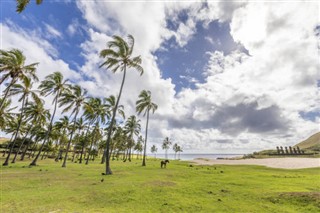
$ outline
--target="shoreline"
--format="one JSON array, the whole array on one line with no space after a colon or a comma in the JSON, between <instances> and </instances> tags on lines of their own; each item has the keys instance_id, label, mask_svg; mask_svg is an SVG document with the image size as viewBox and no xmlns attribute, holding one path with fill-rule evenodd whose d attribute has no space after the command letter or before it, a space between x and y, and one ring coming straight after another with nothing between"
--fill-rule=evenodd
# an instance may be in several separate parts
<instances>
[{"instance_id":1,"label":"shoreline","mask_svg":"<svg viewBox=\"0 0 320 213\"><path fill-rule=\"evenodd\" d=\"M263 159L241 159L237 160L215 159L196 159L188 161L197 165L257 165L269 167L273 168L290 169L296 169L313 168L320 167L320 158L267 158Z\"/></svg>"}]
</instances>

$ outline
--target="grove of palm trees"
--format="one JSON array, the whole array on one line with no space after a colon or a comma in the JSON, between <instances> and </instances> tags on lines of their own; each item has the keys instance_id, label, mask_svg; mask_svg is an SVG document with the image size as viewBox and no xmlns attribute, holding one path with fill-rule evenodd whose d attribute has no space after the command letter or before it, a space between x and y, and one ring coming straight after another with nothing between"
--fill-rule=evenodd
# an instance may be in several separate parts
<instances>
[{"instance_id":1,"label":"grove of palm trees","mask_svg":"<svg viewBox=\"0 0 320 213\"><path fill-rule=\"evenodd\" d=\"M318 1L235 1L215 0L187 1L173 0L167 1L61 0L0 0L0 213L86 213L97 212L106 213L209 212L256 213L283 212L320 213L320 140L319 123L320 119L319 96L320 92L319 53L320 30Z\"/></svg>"},{"instance_id":2,"label":"grove of palm trees","mask_svg":"<svg viewBox=\"0 0 320 213\"><path fill-rule=\"evenodd\" d=\"M136 108L137 116L143 112L146 118L145 138L141 134L140 120L133 114L126 119L124 111L125 106L119 104L125 82L127 69L136 69L141 76L144 71L141 65L142 60L140 56L132 56L134 45L134 38L129 34L127 41L119 36L114 36L112 41L108 42L106 49L101 50L100 55L105 61L100 66L104 72L122 72L123 76L118 95L111 95L104 97L91 97L87 95L87 91L80 86L72 83L65 79L61 72L55 71L38 83L37 70L38 63L26 64L26 59L22 51L17 49L1 50L0 57L1 86L5 87L1 100L1 130L12 136L6 147L4 154L6 158L2 166L8 166L12 155L15 154L11 163L15 163L17 156L21 154L20 161L32 160L29 165L34 166L40 164L39 160L46 158L51 158L58 162L62 160L62 167L67 167L67 162L75 162L89 164L90 159L101 158L101 163L105 163L105 175L112 175L110 159L120 159L130 162L134 151L140 152L144 149L143 154L142 166L146 166L146 156L149 112L154 113L158 106L152 102L151 91L143 90L137 99ZM52 109L45 109L43 99L48 96L52 98ZM19 101L19 107L13 107L12 100ZM62 110L62 117L56 117L57 110ZM29 155L28 159L24 155Z\"/></svg>"}]
</instances>

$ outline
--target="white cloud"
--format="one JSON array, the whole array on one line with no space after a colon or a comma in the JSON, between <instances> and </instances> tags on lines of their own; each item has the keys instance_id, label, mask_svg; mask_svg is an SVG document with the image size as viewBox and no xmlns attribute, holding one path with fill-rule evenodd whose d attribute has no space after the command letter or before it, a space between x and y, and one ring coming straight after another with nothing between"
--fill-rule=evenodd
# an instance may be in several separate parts
<instances>
[{"instance_id":1,"label":"white cloud","mask_svg":"<svg viewBox=\"0 0 320 213\"><path fill-rule=\"evenodd\" d=\"M45 34L46 37L50 39L51 38L62 38L62 36L61 32L57 30L57 29L50 25L45 23L46 24L44 24L47 31Z\"/></svg>"},{"instance_id":2,"label":"white cloud","mask_svg":"<svg viewBox=\"0 0 320 213\"><path fill-rule=\"evenodd\" d=\"M44 38L37 36L32 32L26 31L13 24L14 23L0 23L0 28L2 29L2 33L1 37L3 42L2 43L2 49L7 50L14 48L21 50L26 57L26 64L29 64L39 62L39 64L37 67L37 75L40 81L44 79L48 75L56 71L60 71L64 76L65 79L69 79L75 82L80 80L81 78L80 74L70 68L68 64L61 59L55 59L47 52L52 50L56 51L54 47L49 44ZM45 100L45 107L52 110L52 97L48 96L49 97L43 97ZM18 103L17 97L12 97L13 105L20 106L20 103ZM57 112L57 117L61 116L61 108ZM38 87L38 83L34 84L34 89ZM1 84L0 92L5 88ZM31 33L34 36L30 36ZM16 45L19 44L19 46Z\"/></svg>"},{"instance_id":3,"label":"white cloud","mask_svg":"<svg viewBox=\"0 0 320 213\"><path fill-rule=\"evenodd\" d=\"M320 92L316 81L320 78L318 56L318 43L314 30L319 23L317 5L310 3L291 2L287 3L225 2L207 2L207 8L195 2L129 2L79 1L78 6L89 25L86 29L90 39L81 45L86 63L79 69L88 78L82 78L63 61L52 57L48 50L57 51L46 39L28 38L28 33L16 27L10 28L2 23L4 48L8 48L18 43L27 54L28 61L41 61L42 78L54 69L62 70L66 77L72 78L89 91L90 95L101 96L117 95L122 77L122 73L114 74L99 66L103 60L98 54L114 34L124 35L131 34L136 38L135 55L142 55L145 73L141 78L135 70L129 70L121 101L125 108L128 116L135 113L134 105L139 93L143 89L150 90L155 103L159 105L158 111L150 118L150 145L161 143L166 135L181 144L186 152L197 150L212 152L235 152L240 153L283 145L292 145L304 139L319 129L319 116L315 121L305 120L300 116L299 111L320 111L318 104ZM208 52L209 60L205 72L205 83L196 83L196 89L184 88L176 95L174 82L170 79L163 79L153 52L161 47L162 42L174 36L181 47L187 44L197 32L195 26L200 23L206 26L213 20L230 22L231 34L236 42L241 43L249 52L250 56L238 50L228 55L218 51ZM184 23L179 23L177 16L181 10L189 14ZM168 30L166 24L167 18L176 23L177 30ZM70 23L68 31L71 36L75 33L75 23ZM181 75L181 78L196 82L191 78ZM141 118L143 128L145 123L145 118Z\"/></svg>"},{"instance_id":4,"label":"white cloud","mask_svg":"<svg viewBox=\"0 0 320 213\"><path fill-rule=\"evenodd\" d=\"M92 41L87 43L86 50L95 54L102 49L100 43L107 42L109 38L103 34L111 35L110 28L115 32L132 33L136 39L136 52L142 55L146 72L144 76L140 77L134 72L129 74L121 102L127 106L130 113L134 113L134 103L140 90L146 88L153 92L155 102L159 104L159 111L151 117L150 130L150 142L161 143L163 137L168 136L173 138L187 149L194 150L205 149L209 147L214 150L256 150L264 148L272 148L280 143L284 145L291 145L306 137L318 129L317 123L310 121L306 121L299 116L299 111L304 110L308 111L315 108L319 91L315 84L315 79L319 79L316 59L317 53L317 43L313 33L316 22L316 10L310 5L283 4L231 3L209 3L208 8L203 8L197 4L192 3L178 4L145 3L129 4L106 4L102 2L80 2L79 6L87 19L95 28L90 30ZM173 91L174 86L170 79L161 79L160 71L156 65L155 58L150 53L160 47L163 40L174 36L180 46L185 46L195 33L195 25L200 19L206 23L217 19L221 21L231 21L231 32L234 39L244 45L251 55L236 51L226 56L221 52L208 53L210 57L206 72L206 83L197 83L195 90L185 88L178 95ZM99 60L96 56L87 55L88 61L86 65L89 75L93 75L98 83L107 87L105 91L113 94L117 93L121 75L102 74L96 69L92 73L92 69ZM170 17L173 22L177 21L177 14L183 9L188 11L188 18L185 23L178 23L177 31L167 31L165 24L165 20ZM99 14L95 20L90 20L96 7L105 8L105 14ZM314 19L305 26L304 21L311 15ZM89 65L94 57L93 64Z\"/></svg>"}]
</instances>

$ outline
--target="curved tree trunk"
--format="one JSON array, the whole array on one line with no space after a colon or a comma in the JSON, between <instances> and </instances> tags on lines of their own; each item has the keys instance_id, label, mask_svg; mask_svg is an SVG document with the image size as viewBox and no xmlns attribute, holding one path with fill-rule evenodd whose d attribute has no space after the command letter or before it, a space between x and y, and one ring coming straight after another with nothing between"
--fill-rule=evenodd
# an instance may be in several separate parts
<instances>
[{"instance_id":1,"label":"curved tree trunk","mask_svg":"<svg viewBox=\"0 0 320 213\"><path fill-rule=\"evenodd\" d=\"M144 151L142 165L142 166L146 166L146 150L147 138L148 128L149 114L149 109L147 112L147 116L146 129L145 136Z\"/></svg>"},{"instance_id":2,"label":"curved tree trunk","mask_svg":"<svg viewBox=\"0 0 320 213\"><path fill-rule=\"evenodd\" d=\"M78 110L77 110L75 115L74 118L73 125L73 129L70 136L66 152L62 166L62 167L66 167L66 162L68 155L69 150L70 148L71 142L73 138L73 134L75 130L77 116L78 114Z\"/></svg>"},{"instance_id":3,"label":"curved tree trunk","mask_svg":"<svg viewBox=\"0 0 320 213\"><path fill-rule=\"evenodd\" d=\"M8 95L9 91L11 87L16 81L16 79L12 79L9 85L5 90L5 94L3 98L2 99L1 103L0 104L0 116L2 116L1 111L2 108Z\"/></svg>"},{"instance_id":4,"label":"curved tree trunk","mask_svg":"<svg viewBox=\"0 0 320 213\"><path fill-rule=\"evenodd\" d=\"M2 156L3 157L5 157L6 151L9 150L10 144L10 140L11 142L14 137L16 133L17 132L14 132L11 137L11 139L10 139L6 148Z\"/></svg>"},{"instance_id":5,"label":"curved tree trunk","mask_svg":"<svg viewBox=\"0 0 320 213\"><path fill-rule=\"evenodd\" d=\"M30 126L27 131L25 136L22 142L21 141L21 145L20 145L18 150L15 155L11 163L15 163L17 156L20 151L21 150L24 143L28 134L29 134L30 129L31 131L32 126Z\"/></svg>"},{"instance_id":6,"label":"curved tree trunk","mask_svg":"<svg viewBox=\"0 0 320 213\"><path fill-rule=\"evenodd\" d=\"M81 165L82 161L82 157L84 153L85 142L82 146L82 148L79 162ZM90 126L92 125L93 121L91 121L88 126L85 134L85 140L87 136L87 135L89 131Z\"/></svg>"},{"instance_id":7,"label":"curved tree trunk","mask_svg":"<svg viewBox=\"0 0 320 213\"><path fill-rule=\"evenodd\" d=\"M20 161L23 161L26 153L30 145L30 141L31 142L34 135L33 134L30 138L30 140L29 140L27 145L21 156Z\"/></svg>"},{"instance_id":8,"label":"curved tree trunk","mask_svg":"<svg viewBox=\"0 0 320 213\"><path fill-rule=\"evenodd\" d=\"M125 81L126 73L126 66L124 66L123 77L119 93L113 113L109 129L108 134L106 145L105 154L106 166L105 175L111 175L112 173L110 166L110 152L109 154L110 146L111 134L113 129L114 121L115 123L115 118L118 107L119 102L122 92L123 86Z\"/></svg>"},{"instance_id":9,"label":"curved tree trunk","mask_svg":"<svg viewBox=\"0 0 320 213\"><path fill-rule=\"evenodd\" d=\"M14 138L13 141L10 142L14 142L13 143L10 149L7 157L4 163L3 162L3 166L7 166L9 163L9 159L12 152L17 138L21 125L23 112L24 110L24 106L26 98L26 97L25 95L22 102L22 106L20 116L18 123L18 125L16 133Z\"/></svg>"},{"instance_id":10,"label":"curved tree trunk","mask_svg":"<svg viewBox=\"0 0 320 213\"><path fill-rule=\"evenodd\" d=\"M39 157L46 142L48 138L51 131L52 127L53 120L55 115L58 101L59 93L59 91L54 100L54 102L55 102L53 115L52 115L48 129L48 130L45 136L44 140L36 157L30 164L30 166L34 166L38 165L36 164Z\"/></svg>"},{"instance_id":11,"label":"curved tree trunk","mask_svg":"<svg viewBox=\"0 0 320 213\"><path fill-rule=\"evenodd\" d=\"M86 158L86 163L84 164L88 165L89 161L90 154L92 149L95 138L95 135L93 131L93 136L89 150L87 160Z\"/></svg>"}]
</instances>

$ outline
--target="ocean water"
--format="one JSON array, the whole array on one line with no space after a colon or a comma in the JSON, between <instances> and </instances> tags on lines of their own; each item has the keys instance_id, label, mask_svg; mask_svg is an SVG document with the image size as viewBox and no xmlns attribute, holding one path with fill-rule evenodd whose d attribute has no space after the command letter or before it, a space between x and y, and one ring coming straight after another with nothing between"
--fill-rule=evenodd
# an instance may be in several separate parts
<instances>
[{"instance_id":1,"label":"ocean water","mask_svg":"<svg viewBox=\"0 0 320 213\"><path fill-rule=\"evenodd\" d=\"M182 153L180 155L180 160L192 160L198 158L214 159L221 158L225 158L240 157L244 155L242 154L200 154L194 153L190 154ZM176 158L174 154L168 154L168 159L169 159L173 160L174 159L179 159L179 155L177 153ZM159 158L165 158L165 154L157 154L156 157ZM156 156L153 154L148 154L148 156L152 157Z\"/></svg>"}]
</instances>

